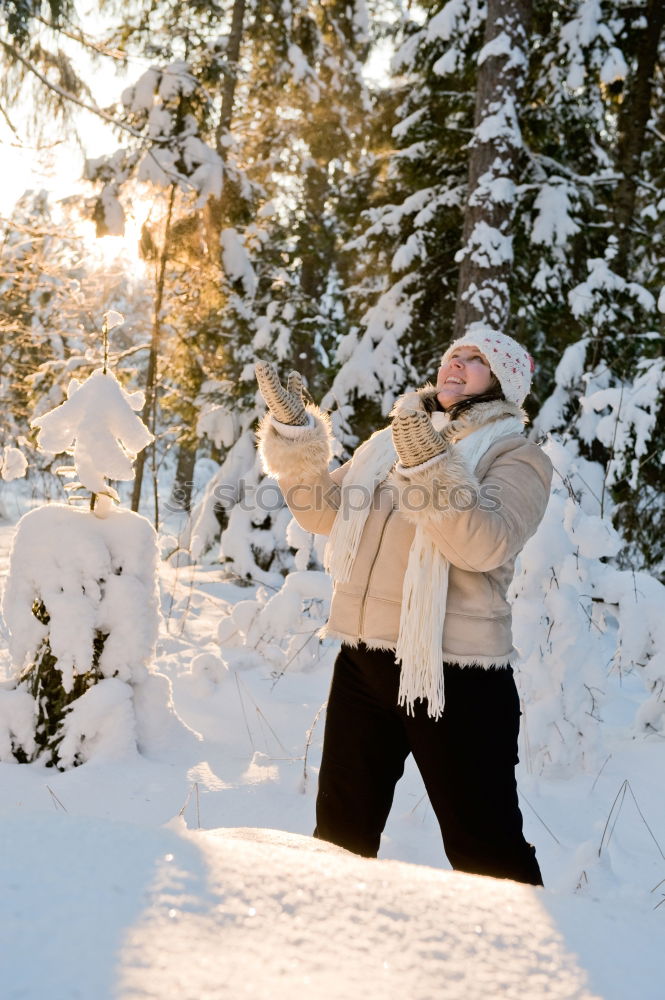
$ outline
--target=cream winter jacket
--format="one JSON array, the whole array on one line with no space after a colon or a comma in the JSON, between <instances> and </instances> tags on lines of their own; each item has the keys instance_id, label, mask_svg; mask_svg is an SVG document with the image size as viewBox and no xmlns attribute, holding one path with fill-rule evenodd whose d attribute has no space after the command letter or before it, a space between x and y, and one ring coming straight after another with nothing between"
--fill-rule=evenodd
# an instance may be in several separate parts
<instances>
[{"instance_id":1,"label":"cream winter jacket","mask_svg":"<svg viewBox=\"0 0 665 1000\"><path fill-rule=\"evenodd\" d=\"M511 611L505 595L513 576L515 558L540 523L548 501L552 472L551 462L538 446L516 433L496 440L480 460L474 474L454 448L454 442L487 422L523 413L513 403L500 401L477 404L445 430L451 444L440 458L408 472L397 465L390 476L376 488L349 581L334 587L329 619L322 633L355 646L360 640L370 648L395 649L399 627L403 581L416 524L423 522L430 537L450 563L448 590L442 645L444 660L462 665L507 665L515 657L511 629ZM332 434L328 417L316 407L308 407L315 425L288 438L278 431L267 413L257 433L264 469L278 481L293 516L306 531L329 535L340 504L363 502L361 497L345 496L343 484L349 462L330 472Z\"/></svg>"}]
</instances>

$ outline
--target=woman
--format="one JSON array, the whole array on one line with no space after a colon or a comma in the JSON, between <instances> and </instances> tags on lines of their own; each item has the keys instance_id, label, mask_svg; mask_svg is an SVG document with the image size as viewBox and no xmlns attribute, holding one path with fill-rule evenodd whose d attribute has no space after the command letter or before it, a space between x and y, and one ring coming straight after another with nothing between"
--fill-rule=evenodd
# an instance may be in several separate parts
<instances>
[{"instance_id":1,"label":"woman","mask_svg":"<svg viewBox=\"0 0 665 1000\"><path fill-rule=\"evenodd\" d=\"M520 708L512 670L511 611L506 599L516 556L542 520L549 494L552 466L539 447L525 439L522 403L529 390L533 363L527 352L509 336L483 328L453 342L443 356L435 385L404 395L393 410L391 427L376 433L357 449L351 461L329 473L332 438L328 416L303 400L300 377L293 372L284 390L270 364L257 364L257 379L269 409L258 433L264 469L276 478L295 517L306 530L329 535L325 562L334 582L330 616L323 634L341 639L328 704L318 791L316 835L364 856L375 856L407 754L413 753L442 831L445 852L454 869L542 885L534 850L524 839L515 781Z\"/></svg>"}]
</instances>

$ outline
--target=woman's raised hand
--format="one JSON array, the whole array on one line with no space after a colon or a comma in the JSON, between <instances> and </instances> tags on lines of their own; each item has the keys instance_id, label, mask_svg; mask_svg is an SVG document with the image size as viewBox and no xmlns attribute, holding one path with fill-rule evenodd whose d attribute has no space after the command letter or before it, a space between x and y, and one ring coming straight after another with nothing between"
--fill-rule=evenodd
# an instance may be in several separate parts
<instances>
[{"instance_id":1,"label":"woman's raised hand","mask_svg":"<svg viewBox=\"0 0 665 1000\"><path fill-rule=\"evenodd\" d=\"M297 371L293 371L288 375L286 389L281 383L278 375L272 363L260 361L255 366L255 372L260 391L271 413L279 422L297 426L307 426L308 418L305 408L304 390L302 377Z\"/></svg>"},{"instance_id":2,"label":"woman's raised hand","mask_svg":"<svg viewBox=\"0 0 665 1000\"><path fill-rule=\"evenodd\" d=\"M410 468L428 461L442 454L447 449L447 442L443 435L436 430L428 413L421 409L406 408L399 411L394 417L392 423L392 438L401 465L405 468Z\"/></svg>"}]
</instances>

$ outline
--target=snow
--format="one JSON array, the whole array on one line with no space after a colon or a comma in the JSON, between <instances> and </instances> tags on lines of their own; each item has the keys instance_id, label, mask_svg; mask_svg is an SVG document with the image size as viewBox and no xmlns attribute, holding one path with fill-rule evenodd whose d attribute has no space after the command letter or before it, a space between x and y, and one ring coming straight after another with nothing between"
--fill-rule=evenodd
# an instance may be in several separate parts
<instances>
[{"instance_id":1,"label":"snow","mask_svg":"<svg viewBox=\"0 0 665 1000\"><path fill-rule=\"evenodd\" d=\"M555 387L544 403L534 423L534 429L540 433L545 433L562 425L564 412L570 403L570 393L582 379L587 352L588 342L587 338L582 338L566 348L555 371Z\"/></svg>"},{"instance_id":2,"label":"snow","mask_svg":"<svg viewBox=\"0 0 665 1000\"><path fill-rule=\"evenodd\" d=\"M610 84L618 80L624 80L628 74L628 68L624 56L620 49L612 46L601 68L600 75L601 82L605 84Z\"/></svg>"},{"instance_id":3,"label":"snow","mask_svg":"<svg viewBox=\"0 0 665 1000\"><path fill-rule=\"evenodd\" d=\"M144 72L134 85L123 92L122 98L123 102L132 112L139 113L143 111L148 112L152 109L155 101L155 92L159 84L161 74L157 68L153 67Z\"/></svg>"},{"instance_id":4,"label":"snow","mask_svg":"<svg viewBox=\"0 0 665 1000\"><path fill-rule=\"evenodd\" d=\"M23 997L65 996L73 984L70 970L76 955L81 996L110 997L109 980L114 979L118 996L166 999L188 997L294 997L304 992L321 1000L352 997L467 998L487 995L588 1000L599 995L594 987L610 981L599 960L599 938L584 950L596 962L590 977L577 950L585 921L595 916L593 903L544 903L538 891L392 862L369 863L297 835L240 828L216 831L189 831L180 820L153 832L116 822L74 821L64 814L36 814L29 825L10 819L4 830L8 849L2 856L17 904L6 940L4 982L14 982ZM657 962L623 916L602 922L609 968L618 966L616 955L636 945L636 956L655 974ZM40 880L51 895L68 900L59 924L50 928L41 912L30 913ZM63 864L53 868L39 847L46 841ZM82 888L73 899L67 892L71 878ZM8 865L19 856L24 876ZM98 918L92 925L85 917L93 905ZM261 960L250 961L252 941Z\"/></svg>"},{"instance_id":5,"label":"snow","mask_svg":"<svg viewBox=\"0 0 665 1000\"><path fill-rule=\"evenodd\" d=\"M215 405L202 410L197 421L197 436L201 437L205 435L212 440L217 448L230 449L238 437L239 425L237 414L223 405Z\"/></svg>"},{"instance_id":6,"label":"snow","mask_svg":"<svg viewBox=\"0 0 665 1000\"><path fill-rule=\"evenodd\" d=\"M399 205L390 205L384 206L378 210L376 219L359 240L349 241L344 248L350 250L359 249L369 237L380 234L386 231L393 234L398 232L401 223L405 216L415 214L429 207L433 199L436 190L432 187L421 189L410 195Z\"/></svg>"},{"instance_id":7,"label":"snow","mask_svg":"<svg viewBox=\"0 0 665 1000\"><path fill-rule=\"evenodd\" d=\"M515 184L508 176L496 176L496 171L498 164L494 164L490 169L479 177L475 189L469 198L469 204L482 204L488 200L497 203L512 204L515 199Z\"/></svg>"},{"instance_id":8,"label":"snow","mask_svg":"<svg viewBox=\"0 0 665 1000\"><path fill-rule=\"evenodd\" d=\"M63 726L64 734L58 749L60 767L67 768L74 766L74 762L84 762L94 757L97 761L112 759L124 759L136 745L137 737L135 719L132 703L132 687L116 677L108 677L92 686L74 702Z\"/></svg>"},{"instance_id":9,"label":"snow","mask_svg":"<svg viewBox=\"0 0 665 1000\"><path fill-rule=\"evenodd\" d=\"M304 991L320 1000L342 1000L349 997L465 1000L487 996L547 998L551 1000L624 1000L631 983L646 1000L659 998L661 956L656 944L658 927L645 935L628 903L606 910L598 902L396 861L368 861L292 832L238 827L193 831L178 817L160 826L26 809L3 814L2 880L8 887L2 970L7 999L72 996L170 998L295 997ZM44 900L56 900L59 920Z\"/></svg>"},{"instance_id":10,"label":"snow","mask_svg":"<svg viewBox=\"0 0 665 1000\"><path fill-rule=\"evenodd\" d=\"M472 0L469 4L468 0L448 0L441 10L430 19L427 26L426 37L428 42L436 40L449 41L458 29L459 23L466 14L471 26L476 26L485 15L485 4Z\"/></svg>"},{"instance_id":11,"label":"snow","mask_svg":"<svg viewBox=\"0 0 665 1000\"><path fill-rule=\"evenodd\" d=\"M427 113L427 108L422 107L417 109L393 126L391 134L395 139L401 139L405 137L413 126Z\"/></svg>"},{"instance_id":12,"label":"snow","mask_svg":"<svg viewBox=\"0 0 665 1000\"><path fill-rule=\"evenodd\" d=\"M308 95L313 103L318 103L320 96L320 90L316 82L316 73L308 61L306 56L300 46L295 43L291 43L288 47L287 54L292 70L292 80L294 84L306 84Z\"/></svg>"},{"instance_id":13,"label":"snow","mask_svg":"<svg viewBox=\"0 0 665 1000\"><path fill-rule=\"evenodd\" d=\"M419 48L426 36L424 30L414 32L406 37L398 48L394 53L390 61L390 70L394 73L398 73L412 66L417 55Z\"/></svg>"},{"instance_id":14,"label":"snow","mask_svg":"<svg viewBox=\"0 0 665 1000\"><path fill-rule=\"evenodd\" d=\"M118 326L122 325L124 322L124 315L115 310L109 310L103 314L104 327L108 331L110 331Z\"/></svg>"},{"instance_id":15,"label":"snow","mask_svg":"<svg viewBox=\"0 0 665 1000\"><path fill-rule=\"evenodd\" d=\"M567 65L566 86L574 92L583 85L586 77L585 56L587 52L591 52L599 39L606 41L611 40L611 34L603 18L601 7L601 0L582 0L577 6L575 15L568 21L563 23L560 30L561 48L561 55Z\"/></svg>"},{"instance_id":16,"label":"snow","mask_svg":"<svg viewBox=\"0 0 665 1000\"><path fill-rule=\"evenodd\" d=\"M565 349L555 373L555 387L541 408L533 426L541 434L554 429L575 430L581 440L589 444L595 440L600 441L611 454L604 473L604 484L600 492L605 492L605 488L624 480L635 490L641 466L649 452L656 427L659 404L665 385L665 361L661 359L645 359L635 365L632 377L621 381L611 377L606 365L602 361L594 370L584 371L589 340L584 338ZM586 299L580 293L578 301L581 308L587 309ZM621 280L610 273L605 278ZM600 273L606 269L603 262Z\"/></svg>"},{"instance_id":17,"label":"snow","mask_svg":"<svg viewBox=\"0 0 665 1000\"><path fill-rule=\"evenodd\" d=\"M103 211L107 234L113 236L120 236L124 235L125 217L124 210L117 196L116 187L114 184L108 184L103 187L99 197Z\"/></svg>"},{"instance_id":18,"label":"snow","mask_svg":"<svg viewBox=\"0 0 665 1000\"><path fill-rule=\"evenodd\" d=\"M57 453L71 450L76 470L82 485L93 493L100 493L108 489L104 478L127 480L133 479L132 459L154 438L134 411L142 409L145 400L142 392L127 393L112 373L104 373L100 368L82 383L72 378L67 391L68 401L32 421L32 425L39 428L38 445L42 450Z\"/></svg>"},{"instance_id":19,"label":"snow","mask_svg":"<svg viewBox=\"0 0 665 1000\"><path fill-rule=\"evenodd\" d=\"M534 202L534 210L535 216L532 227L531 238L532 242L551 246L565 246L571 236L579 231L579 225L571 218L572 200L574 193L573 187L562 180L555 183L543 184Z\"/></svg>"},{"instance_id":20,"label":"snow","mask_svg":"<svg viewBox=\"0 0 665 1000\"><path fill-rule=\"evenodd\" d=\"M151 140L166 138L170 135L173 125L173 119L171 113L166 109L159 106L155 106L150 111L148 117L148 135Z\"/></svg>"},{"instance_id":21,"label":"snow","mask_svg":"<svg viewBox=\"0 0 665 1000\"><path fill-rule=\"evenodd\" d=\"M158 625L155 586L156 548L153 528L143 516L117 508L104 519L97 518L89 511L56 503L26 513L17 526L3 600L3 616L10 631L9 650L17 671L34 657L44 636L48 633L52 651L58 660L66 690L71 689L74 674L88 672L92 659L95 632L108 634L98 665L105 676L141 680L154 652ZM52 618L47 629L31 611L36 598L42 601ZM141 615L133 613L141 607Z\"/></svg>"},{"instance_id":22,"label":"snow","mask_svg":"<svg viewBox=\"0 0 665 1000\"><path fill-rule=\"evenodd\" d=\"M513 602L514 642L521 655L518 664L523 703L523 723L530 770L567 777L579 769L598 770L611 751L611 728L604 724L616 713L637 732L662 733L665 728L665 704L661 698L665 681L665 658L662 652L662 611L665 606L665 587L651 576L613 568L604 561L618 554L623 543L612 525L612 503L606 489L607 470L579 456L578 442L549 439L544 447L553 464L554 476L550 500L542 523L519 555L508 598ZM630 689L630 698L616 690L617 683Z\"/></svg>"},{"instance_id":23,"label":"snow","mask_svg":"<svg viewBox=\"0 0 665 1000\"><path fill-rule=\"evenodd\" d=\"M627 472L627 457L633 452L628 477L631 487L636 488L640 461L648 452L656 424L659 404L665 385L665 362L661 359L647 360L638 368L633 381L617 386L595 389L591 381L584 396L580 402L583 415L593 421L593 435L610 450L612 456L607 471L607 481L612 484L621 479Z\"/></svg>"},{"instance_id":24,"label":"snow","mask_svg":"<svg viewBox=\"0 0 665 1000\"><path fill-rule=\"evenodd\" d=\"M192 76L189 64L182 60L176 60L161 71L158 88L159 97L165 104L179 97L192 95L197 86L197 80Z\"/></svg>"},{"instance_id":25,"label":"snow","mask_svg":"<svg viewBox=\"0 0 665 1000\"><path fill-rule=\"evenodd\" d=\"M345 1000L350 996L419 998L549 997L620 1000L632 995L657 1000L661 990L662 896L658 888L665 866L637 808L661 845L665 828L665 805L661 793L665 749L656 736L635 738L626 728L637 702L639 676L629 671L608 678L613 706L605 766L556 779L537 773L522 732L518 777L527 836L537 847L547 886L545 890L447 871L437 825L411 760L398 790L378 861L361 859L309 837L314 821L314 798L334 642L323 643L323 658L278 663L275 645L286 645L291 626L312 598L325 601L329 584L321 572L292 572L283 591L238 587L223 579L218 566L176 567L164 562L160 568L163 618L157 650L156 670L134 688L134 725L141 753L134 747L127 684L115 677L101 683L81 706L78 721L100 723L86 764L63 774L34 765L0 764L3 809L0 863L5 891L2 974L4 996L26 1000L81 995L105 998L293 997L304 990L322 1000ZM234 620L248 633L254 629L256 649L221 635L221 623ZM608 597L630 601L629 579L618 576ZM0 527L0 551L11 542L11 525ZM16 693L0 689L0 720L6 698ZM313 628L325 611L320 606L306 628ZM614 802L610 837L604 830ZM654 595L652 628L659 617ZM570 668L582 662L574 649ZM72 753L78 728L71 725Z\"/></svg>"},{"instance_id":26,"label":"snow","mask_svg":"<svg viewBox=\"0 0 665 1000\"><path fill-rule=\"evenodd\" d=\"M0 464L2 479L7 482L23 477L27 471L28 463L23 453L17 448L10 446L5 446L2 453L2 457Z\"/></svg>"},{"instance_id":27,"label":"snow","mask_svg":"<svg viewBox=\"0 0 665 1000\"><path fill-rule=\"evenodd\" d=\"M511 145L521 147L521 133L514 101L507 97L500 103L492 102L483 110L483 116L474 131L474 137L481 143L497 142L500 138L506 140Z\"/></svg>"},{"instance_id":28,"label":"snow","mask_svg":"<svg viewBox=\"0 0 665 1000\"><path fill-rule=\"evenodd\" d=\"M224 270L231 281L238 281L242 282L247 296L253 297L256 291L257 283L257 278L249 257L242 235L235 229L230 227L223 230L220 237Z\"/></svg>"},{"instance_id":29,"label":"snow","mask_svg":"<svg viewBox=\"0 0 665 1000\"><path fill-rule=\"evenodd\" d=\"M7 690L0 689L0 761L14 764L13 745L23 746L27 753L31 753L35 750L34 729L35 701L27 691L15 689Z\"/></svg>"},{"instance_id":30,"label":"snow","mask_svg":"<svg viewBox=\"0 0 665 1000\"><path fill-rule=\"evenodd\" d=\"M355 35L357 43L367 42L369 35L369 12L365 0L354 0L353 7L353 23Z\"/></svg>"},{"instance_id":31,"label":"snow","mask_svg":"<svg viewBox=\"0 0 665 1000\"><path fill-rule=\"evenodd\" d=\"M432 68L435 74L441 76L452 75L460 66L461 62L461 58L458 50L454 48L449 48L434 64Z\"/></svg>"},{"instance_id":32,"label":"snow","mask_svg":"<svg viewBox=\"0 0 665 1000\"><path fill-rule=\"evenodd\" d=\"M479 66L483 64L488 58L508 56L506 64L502 67L501 71L504 72L515 67L526 67L527 63L525 53L520 49L514 47L514 41L507 32L502 31L483 46L478 55L477 61Z\"/></svg>"},{"instance_id":33,"label":"snow","mask_svg":"<svg viewBox=\"0 0 665 1000\"><path fill-rule=\"evenodd\" d=\"M325 409L348 399L354 391L363 396L369 397L376 396L382 385L386 388L382 398L382 412L387 416L396 398L400 375L401 339L409 329L413 304L407 294L412 277L409 273L398 280L381 295L375 304L368 309L362 320L365 330L349 360L339 370L329 391L320 403Z\"/></svg>"},{"instance_id":34,"label":"snow","mask_svg":"<svg viewBox=\"0 0 665 1000\"><path fill-rule=\"evenodd\" d=\"M635 282L629 282L611 270L607 261L602 258L591 258L587 260L588 278L571 290L568 295L568 302L574 317L585 316L595 310L597 321L603 319L602 302L602 294L608 292L625 292L634 297L638 304L647 311L653 311L656 306L655 298L645 287Z\"/></svg>"},{"instance_id":35,"label":"snow","mask_svg":"<svg viewBox=\"0 0 665 1000\"><path fill-rule=\"evenodd\" d=\"M178 175L175 165L179 156L176 152L167 148L155 148L147 150L139 164L136 177L139 182L152 183L158 186L166 187L173 183Z\"/></svg>"},{"instance_id":36,"label":"snow","mask_svg":"<svg viewBox=\"0 0 665 1000\"><path fill-rule=\"evenodd\" d=\"M223 185L223 162L218 153L195 136L191 135L185 138L183 144L183 157L189 173L188 180L198 192L197 207L202 208L206 203L209 197L220 198Z\"/></svg>"},{"instance_id":37,"label":"snow","mask_svg":"<svg viewBox=\"0 0 665 1000\"><path fill-rule=\"evenodd\" d=\"M405 244L398 247L393 256L391 263L391 267L393 271L398 272L408 269L414 261L422 261L426 255L423 232L417 231L409 236Z\"/></svg>"},{"instance_id":38,"label":"snow","mask_svg":"<svg viewBox=\"0 0 665 1000\"><path fill-rule=\"evenodd\" d=\"M489 268L494 267L500 267L507 262L511 262L513 257L512 236L506 235L496 228L483 220L476 222L465 247L457 251L454 260L459 262L468 256L481 267Z\"/></svg>"}]
</instances>

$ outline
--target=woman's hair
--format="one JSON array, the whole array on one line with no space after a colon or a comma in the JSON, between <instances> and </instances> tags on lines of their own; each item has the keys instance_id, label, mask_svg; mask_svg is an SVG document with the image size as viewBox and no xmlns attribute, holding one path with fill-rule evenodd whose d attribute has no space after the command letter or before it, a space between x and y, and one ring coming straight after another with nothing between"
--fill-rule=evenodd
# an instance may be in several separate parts
<instances>
[{"instance_id":1,"label":"woman's hair","mask_svg":"<svg viewBox=\"0 0 665 1000\"><path fill-rule=\"evenodd\" d=\"M478 403L499 400L506 400L498 378L491 372L491 379L489 388L484 392L468 398L462 399L450 406L446 411L449 415L451 420L456 420L462 414L470 408Z\"/></svg>"}]
</instances>

